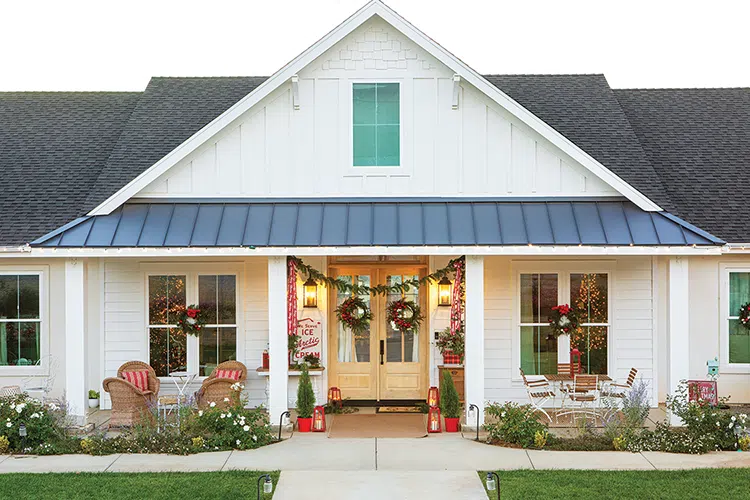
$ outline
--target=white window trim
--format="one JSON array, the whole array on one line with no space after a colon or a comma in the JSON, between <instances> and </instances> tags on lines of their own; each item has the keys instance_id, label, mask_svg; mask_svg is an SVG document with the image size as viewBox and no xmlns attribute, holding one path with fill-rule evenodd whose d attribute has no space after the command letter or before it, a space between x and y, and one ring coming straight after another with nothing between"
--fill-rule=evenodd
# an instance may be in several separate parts
<instances>
[{"instance_id":1,"label":"white window trim","mask_svg":"<svg viewBox=\"0 0 750 500\"><path fill-rule=\"evenodd\" d=\"M750 373L750 363L729 363L729 330L728 323L729 319L738 317L730 314L729 307L729 277L730 273L750 273L750 265L720 264L720 312L719 316L720 326L720 372L724 373L745 374Z\"/></svg>"},{"instance_id":2,"label":"white window trim","mask_svg":"<svg viewBox=\"0 0 750 500\"><path fill-rule=\"evenodd\" d=\"M404 152L405 140L405 97L408 83L405 79L393 78L359 78L355 79L350 79L347 87L348 93L347 103L348 129L348 157L345 163L346 167L344 176L365 176L376 175L380 176L399 175L410 175L411 173L404 164L405 156ZM353 92L354 84L360 84L364 83L399 83L399 166L354 166L353 159L354 114L353 103Z\"/></svg>"},{"instance_id":3,"label":"white window trim","mask_svg":"<svg viewBox=\"0 0 750 500\"><path fill-rule=\"evenodd\" d=\"M37 365L20 366L14 365L0 366L0 376L42 376L47 375L49 368L49 363L48 361L50 352L49 345L48 309L49 303L47 295L49 287L48 286L49 266L4 266L0 271L0 275L34 275L39 276L39 305L40 315L39 319L40 327L40 357L41 363Z\"/></svg>"},{"instance_id":4,"label":"white window trim","mask_svg":"<svg viewBox=\"0 0 750 500\"><path fill-rule=\"evenodd\" d=\"M521 365L520 354L521 347L520 336L521 323L520 318L520 274L547 274L556 273L558 277L558 304L570 303L570 274L584 274L599 273L608 275L608 313L609 323L585 323L584 326L604 326L608 327L607 350L607 372L611 377L615 372L617 366L614 357L616 342L616 333L613 315L614 307L614 288L616 263L612 261L511 261L511 288L513 292L511 355L513 363L511 370L511 380L518 383L522 382L519 370ZM547 323L538 323L537 325L545 326ZM525 322L522 326L532 326Z\"/></svg>"},{"instance_id":5,"label":"white window trim","mask_svg":"<svg viewBox=\"0 0 750 500\"><path fill-rule=\"evenodd\" d=\"M174 264L156 263L141 263L140 267L143 271L144 293L144 323L146 327L143 334L143 346L144 358L150 365L149 312L149 276L180 275L186 275L186 305L198 304L198 275L234 275L236 280L236 359L244 364L245 354L245 337L243 325L243 296L242 291L244 280L243 265L239 263L209 263L205 264L195 263ZM199 338L188 334L186 343L187 357L187 371L193 373L199 373ZM169 376L158 377L162 383L172 380ZM195 380L199 382L207 378L207 376L197 376Z\"/></svg>"}]
</instances>

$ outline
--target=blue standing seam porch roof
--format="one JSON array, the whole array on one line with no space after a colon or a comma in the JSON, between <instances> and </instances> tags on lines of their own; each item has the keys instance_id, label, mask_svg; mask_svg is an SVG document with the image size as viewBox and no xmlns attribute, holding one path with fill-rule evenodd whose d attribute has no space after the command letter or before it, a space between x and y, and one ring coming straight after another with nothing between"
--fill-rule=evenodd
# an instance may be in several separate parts
<instances>
[{"instance_id":1,"label":"blue standing seam porch roof","mask_svg":"<svg viewBox=\"0 0 750 500\"><path fill-rule=\"evenodd\" d=\"M33 242L32 246L67 248L147 247L325 247L378 246L502 246L521 245L652 246L720 245L723 241L666 212L645 212L629 201L577 201L397 200L380 199L376 200L300 200L136 201L127 203L109 215L82 217Z\"/></svg>"}]
</instances>

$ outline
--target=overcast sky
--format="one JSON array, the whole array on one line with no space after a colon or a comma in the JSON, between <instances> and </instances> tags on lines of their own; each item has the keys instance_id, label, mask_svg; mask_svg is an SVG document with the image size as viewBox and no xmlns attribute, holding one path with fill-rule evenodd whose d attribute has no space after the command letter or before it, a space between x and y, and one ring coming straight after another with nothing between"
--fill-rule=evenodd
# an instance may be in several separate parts
<instances>
[{"instance_id":1,"label":"overcast sky","mask_svg":"<svg viewBox=\"0 0 750 500\"><path fill-rule=\"evenodd\" d=\"M270 75L366 3L362 0L215 0L193 1L142 0L50 1L17 0L0 5L0 90L142 90L151 76L199 76ZM385 2L439 43L481 73L604 73L612 87L750 87L750 18L747 0L722 1L612 0L581 1L575 0L538 1L532 0L390 0Z\"/></svg>"}]
</instances>

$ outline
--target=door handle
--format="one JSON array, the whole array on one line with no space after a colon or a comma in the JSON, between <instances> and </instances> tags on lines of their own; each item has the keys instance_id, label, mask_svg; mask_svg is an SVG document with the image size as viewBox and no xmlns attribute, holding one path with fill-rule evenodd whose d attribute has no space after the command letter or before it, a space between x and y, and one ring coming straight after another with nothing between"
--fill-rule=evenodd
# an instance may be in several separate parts
<instances>
[{"instance_id":1,"label":"door handle","mask_svg":"<svg viewBox=\"0 0 750 500\"><path fill-rule=\"evenodd\" d=\"M380 340L380 364L383 365L384 363L384 353L385 347L384 340Z\"/></svg>"}]
</instances>

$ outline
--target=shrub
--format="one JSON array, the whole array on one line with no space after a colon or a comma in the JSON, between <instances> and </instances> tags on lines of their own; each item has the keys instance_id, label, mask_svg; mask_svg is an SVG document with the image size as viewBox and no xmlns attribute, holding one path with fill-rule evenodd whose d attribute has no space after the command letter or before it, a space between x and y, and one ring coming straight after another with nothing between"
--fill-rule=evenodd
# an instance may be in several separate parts
<instances>
[{"instance_id":1,"label":"shrub","mask_svg":"<svg viewBox=\"0 0 750 500\"><path fill-rule=\"evenodd\" d=\"M0 437L0 454L6 454L9 452L10 446L9 440L8 440L7 436L3 435L1 436Z\"/></svg>"},{"instance_id":2,"label":"shrub","mask_svg":"<svg viewBox=\"0 0 750 500\"><path fill-rule=\"evenodd\" d=\"M42 444L64 439L65 433L63 423L65 415L63 407L55 403L46 405L24 394L0 397L0 435L5 436L9 443L8 450L13 451L30 451ZM21 424L25 425L27 437L23 438L18 434Z\"/></svg>"},{"instance_id":3,"label":"shrub","mask_svg":"<svg viewBox=\"0 0 750 500\"><path fill-rule=\"evenodd\" d=\"M549 435L546 445L546 449L550 450L565 451L609 451L613 450L613 440L601 435L590 434L576 436L572 438L563 438L553 435Z\"/></svg>"},{"instance_id":4,"label":"shrub","mask_svg":"<svg viewBox=\"0 0 750 500\"><path fill-rule=\"evenodd\" d=\"M442 382L440 388L440 404L443 417L448 418L460 418L460 400L451 375L448 370L443 370L442 377Z\"/></svg>"},{"instance_id":5,"label":"shrub","mask_svg":"<svg viewBox=\"0 0 750 500\"><path fill-rule=\"evenodd\" d=\"M100 397L100 392L93 390L89 390L88 393L88 398L91 399L99 399Z\"/></svg>"},{"instance_id":6,"label":"shrub","mask_svg":"<svg viewBox=\"0 0 750 500\"><path fill-rule=\"evenodd\" d=\"M626 449L633 452L650 451L661 451L665 452L699 454L705 453L714 449L714 442L712 436L696 434L687 429L671 427L668 423L658 422L654 430L643 430L641 433L633 435L626 443Z\"/></svg>"},{"instance_id":7,"label":"shrub","mask_svg":"<svg viewBox=\"0 0 750 500\"><path fill-rule=\"evenodd\" d=\"M743 436L738 439L738 448L743 451L750 451L750 436Z\"/></svg>"},{"instance_id":8,"label":"shrub","mask_svg":"<svg viewBox=\"0 0 750 500\"><path fill-rule=\"evenodd\" d=\"M187 434L202 439L206 448L211 449L254 449L271 443L273 439L265 412L258 408L254 409L246 409L241 406L237 406L227 409L221 409L215 406L198 412L188 427ZM200 441L191 440L189 444L193 445Z\"/></svg>"},{"instance_id":9,"label":"shrub","mask_svg":"<svg viewBox=\"0 0 750 500\"><path fill-rule=\"evenodd\" d=\"M547 431L538 431L535 433L534 444L535 448L542 449L545 445L547 441L549 435Z\"/></svg>"},{"instance_id":10,"label":"shrub","mask_svg":"<svg viewBox=\"0 0 750 500\"><path fill-rule=\"evenodd\" d=\"M297 400L296 409L298 417L303 418L312 418L315 402L315 397L307 366L303 364L302 371L299 381L297 393Z\"/></svg>"},{"instance_id":11,"label":"shrub","mask_svg":"<svg viewBox=\"0 0 750 500\"><path fill-rule=\"evenodd\" d=\"M627 445L627 441L625 437L621 435L621 436L616 437L614 438L612 443L613 447L616 451L622 451L626 450Z\"/></svg>"},{"instance_id":12,"label":"shrub","mask_svg":"<svg viewBox=\"0 0 750 500\"><path fill-rule=\"evenodd\" d=\"M631 389L626 392L622 402L622 412L624 419L624 423L627 428L632 429L642 428L649 414L651 404L649 400L648 386L643 380L639 379L633 385Z\"/></svg>"},{"instance_id":13,"label":"shrub","mask_svg":"<svg viewBox=\"0 0 750 500\"><path fill-rule=\"evenodd\" d=\"M487 406L486 414L497 420L484 425L488 433L488 441L517 445L525 448L534 447L537 432L547 432L547 425L539 421L532 407L528 404L520 406L515 403L508 402L504 404L492 403Z\"/></svg>"}]
</instances>

